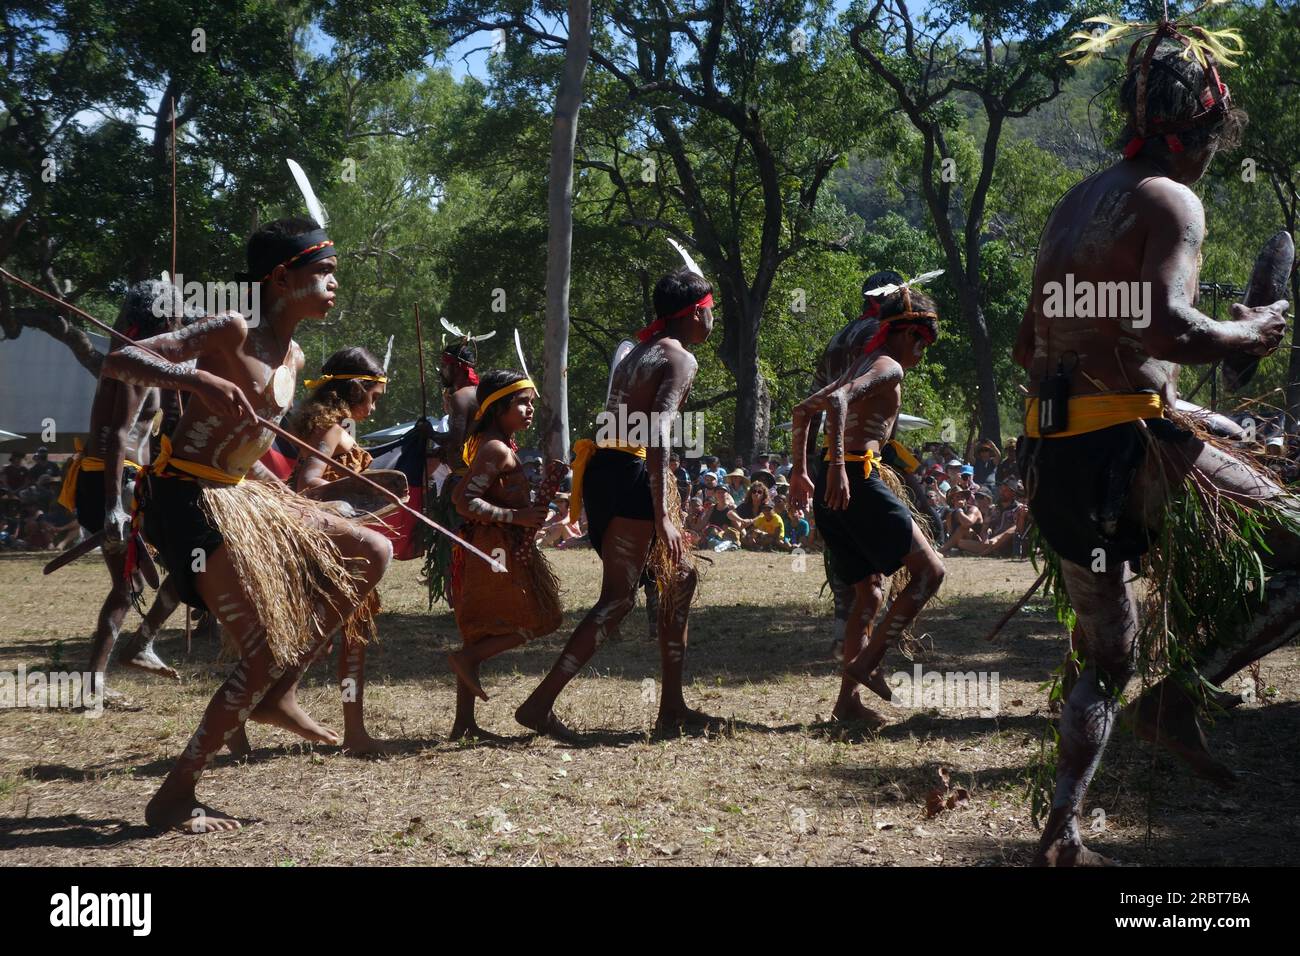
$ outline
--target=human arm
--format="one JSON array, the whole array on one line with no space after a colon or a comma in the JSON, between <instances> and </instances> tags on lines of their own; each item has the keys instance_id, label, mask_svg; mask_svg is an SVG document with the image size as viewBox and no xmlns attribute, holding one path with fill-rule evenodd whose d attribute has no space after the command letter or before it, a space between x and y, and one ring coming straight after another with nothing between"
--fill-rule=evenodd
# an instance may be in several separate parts
<instances>
[{"instance_id":1,"label":"human arm","mask_svg":"<svg viewBox=\"0 0 1300 956\"><path fill-rule=\"evenodd\" d=\"M240 348L247 333L247 327L242 317L235 313L202 320L182 330L152 337L114 351L104 359L101 376L138 386L177 389L194 393L213 412L237 419L256 419L256 413L239 387L189 363L207 353L228 353Z\"/></svg>"},{"instance_id":2,"label":"human arm","mask_svg":"<svg viewBox=\"0 0 1300 956\"><path fill-rule=\"evenodd\" d=\"M500 475L511 465L513 453L505 443L498 439L482 443L465 479L458 484L452 496L453 503L460 515L466 519L539 528L547 516L548 508L539 504L517 509L499 506L486 498L486 493Z\"/></svg>"},{"instance_id":3,"label":"human arm","mask_svg":"<svg viewBox=\"0 0 1300 956\"><path fill-rule=\"evenodd\" d=\"M1231 308L1234 321L1218 322L1198 310L1192 305L1200 254L1205 235L1204 212L1199 200L1186 186L1161 179L1146 193L1145 202L1150 220L1161 225L1149 231L1143 251L1141 280L1150 292L1144 327L1132 322L1149 354L1156 358L1182 364L1205 364L1235 355L1269 355L1279 347L1286 329L1286 299L1253 309L1235 303Z\"/></svg>"}]
</instances>

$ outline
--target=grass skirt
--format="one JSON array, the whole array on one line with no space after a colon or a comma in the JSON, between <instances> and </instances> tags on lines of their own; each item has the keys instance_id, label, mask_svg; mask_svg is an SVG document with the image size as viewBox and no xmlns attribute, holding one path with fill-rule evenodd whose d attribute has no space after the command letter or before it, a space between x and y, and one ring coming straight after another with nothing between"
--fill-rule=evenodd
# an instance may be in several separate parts
<instances>
[{"instance_id":1,"label":"grass skirt","mask_svg":"<svg viewBox=\"0 0 1300 956\"><path fill-rule=\"evenodd\" d=\"M242 588L258 615L277 665L290 666L321 636L319 613L328 610L326 591L333 591L338 609L345 610L358 604L357 579L346 565L346 560L323 528L307 519L318 507L278 483L249 480L236 485L204 487L200 500L202 509L222 537ZM373 611L368 602L343 629L351 640L368 640L373 634ZM225 652L239 652L228 644Z\"/></svg>"},{"instance_id":2,"label":"grass skirt","mask_svg":"<svg viewBox=\"0 0 1300 956\"><path fill-rule=\"evenodd\" d=\"M673 620L679 612L682 593L678 580L683 571L696 568L695 557L686 545L686 533L682 516L682 508L676 482L669 479L665 484L665 510L671 522L683 537L683 560L680 566L675 564L665 543L656 536L648 558L648 570L656 583L660 601L660 620Z\"/></svg>"},{"instance_id":3,"label":"grass skirt","mask_svg":"<svg viewBox=\"0 0 1300 956\"><path fill-rule=\"evenodd\" d=\"M521 635L530 640L554 632L563 623L558 581L544 555L534 545L520 546L525 536L531 536L531 529L494 523L468 523L460 530L469 542L486 553L504 561L508 572L495 572L490 564L471 554L464 555L454 605L457 625L464 640L469 643L494 635Z\"/></svg>"}]
</instances>

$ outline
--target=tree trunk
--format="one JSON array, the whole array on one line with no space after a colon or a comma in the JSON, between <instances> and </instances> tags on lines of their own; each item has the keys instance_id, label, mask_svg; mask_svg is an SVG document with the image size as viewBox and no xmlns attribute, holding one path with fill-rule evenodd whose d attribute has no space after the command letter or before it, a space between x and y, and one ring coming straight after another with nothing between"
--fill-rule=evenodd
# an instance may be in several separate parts
<instances>
[{"instance_id":1,"label":"tree trunk","mask_svg":"<svg viewBox=\"0 0 1300 956\"><path fill-rule=\"evenodd\" d=\"M1001 448L1000 417L991 341L980 301L979 290L967 282L961 284L958 290L961 312L971 339L972 349L975 361L978 407L980 423L979 438L991 440Z\"/></svg>"},{"instance_id":2,"label":"tree trunk","mask_svg":"<svg viewBox=\"0 0 1300 956\"><path fill-rule=\"evenodd\" d=\"M770 427L770 394L759 368L759 330L763 304L754 300L746 291L736 294L733 290L734 283L723 282L720 289L725 319L723 341L718 355L736 382L737 397L732 439L734 455L742 456L748 464L757 452L767 451ZM706 446L712 444L706 435Z\"/></svg>"},{"instance_id":3,"label":"tree trunk","mask_svg":"<svg viewBox=\"0 0 1300 956\"><path fill-rule=\"evenodd\" d=\"M546 326L543 391L543 415L540 431L541 444L547 457L567 462L569 458L569 429L567 395L567 368L569 325L569 292L571 271L573 168L578 117L590 43L590 0L568 0L568 39L563 73L557 94L552 137L548 195L549 221L546 296Z\"/></svg>"},{"instance_id":4,"label":"tree trunk","mask_svg":"<svg viewBox=\"0 0 1300 956\"><path fill-rule=\"evenodd\" d=\"M1285 428L1289 434L1300 432L1300 323L1294 318L1296 306L1300 301L1300 272L1293 268L1290 278L1292 313L1292 348L1288 370L1287 385L1285 390L1286 410ZM1286 225L1294 241L1297 237L1297 223L1293 220Z\"/></svg>"}]
</instances>

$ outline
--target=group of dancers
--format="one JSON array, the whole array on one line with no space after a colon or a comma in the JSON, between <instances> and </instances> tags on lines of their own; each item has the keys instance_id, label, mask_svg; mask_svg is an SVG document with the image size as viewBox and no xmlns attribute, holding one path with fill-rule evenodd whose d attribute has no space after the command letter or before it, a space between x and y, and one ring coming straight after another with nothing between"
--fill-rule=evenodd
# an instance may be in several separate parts
<instances>
[{"instance_id":1,"label":"group of dancers","mask_svg":"<svg viewBox=\"0 0 1300 956\"><path fill-rule=\"evenodd\" d=\"M95 631L92 670L104 671L127 607L142 534L169 572L143 627L118 655L119 662L174 678L151 642L177 601L208 611L238 662L209 702L197 729L145 811L150 825L201 832L236 828L238 821L198 800L196 782L221 747L246 753L248 720L364 754L385 749L366 732L362 713L365 649L373 634L378 586L394 553L389 538L309 493L369 462L346 423L364 421L387 386L385 369L363 348L332 356L286 424L337 466L304 457L286 483L259 463L273 438L257 417L277 423L289 413L305 358L292 336L301 322L322 319L335 300L337 251L318 221L287 217L262 226L247 242L248 277L261 283L262 319L254 325L237 315L187 316L176 290L156 281L131 289L116 327L140 343L113 348L104 362L88 440L71 487L83 526L99 532L114 586ZM1191 185L1241 121L1216 70L1171 43L1134 62L1120 99L1130 125L1123 159L1072 188L1059 202L1043 234L1015 356L1034 384L1017 459L1043 543L1055 555L1078 622L1071 644L1080 663L1061 715L1057 788L1036 860L1058 865L1107 862L1084 846L1077 818L1137 662L1139 612L1130 568L1159 543L1162 516L1192 480L1245 507L1269 529L1268 568L1289 569L1300 563L1300 538L1286 518L1295 501L1261 469L1175 419L1177 364L1272 353L1283 340L1286 300L1233 309L1235 322L1216 323L1194 308L1204 215ZM822 350L812 393L794 409L792 503L811 502L827 551L845 657L833 719L877 726L883 721L859 697L862 686L889 700L881 664L944 581L944 567L889 460L906 376L940 335L939 309L919 284L890 271L867 279L864 313L835 334ZM672 421L686 401L698 366L692 352L714 329L713 286L689 260L656 282L652 320L612 372L607 410L663 423L645 444L583 438L575 444L570 514L585 513L601 571L601 591L542 680L514 714L522 726L570 744L582 741L554 712L557 699L628 613L643 585L657 597L662 679L656 730L669 736L720 721L688 706L682 691L690 612L698 578L683 536L676 482L669 469ZM449 594L464 646L448 657L458 687L452 738L490 735L474 721L484 661L561 627L562 611L556 579L534 541L566 468L557 464L535 486L525 476L515 439L531 425L538 390L521 369L479 370L467 342L452 342L440 358L449 432L437 455L452 472L443 490L459 518L451 558ZM1216 685L1298 633L1300 590L1269 587L1242 633L1203 649L1196 666ZM1137 728L1211 776L1227 772L1208 753L1198 720L1200 702L1172 685L1151 687L1133 705ZM1150 321L1047 315L1042 289L1071 275L1078 281L1151 283ZM310 717L296 702L296 685L315 658L336 639L346 728L342 737ZM177 392L189 394L151 460L150 444ZM128 482L135 482L135 514L121 504ZM477 553L497 555L504 572Z\"/></svg>"}]
</instances>

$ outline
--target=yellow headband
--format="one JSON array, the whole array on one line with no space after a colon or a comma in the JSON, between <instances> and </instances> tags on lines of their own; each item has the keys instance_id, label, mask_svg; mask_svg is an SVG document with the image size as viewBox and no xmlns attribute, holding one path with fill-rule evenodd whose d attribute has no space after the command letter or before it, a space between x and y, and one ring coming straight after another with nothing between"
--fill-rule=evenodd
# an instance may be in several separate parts
<instances>
[{"instance_id":1,"label":"yellow headband","mask_svg":"<svg viewBox=\"0 0 1300 956\"><path fill-rule=\"evenodd\" d=\"M479 421L488 407L498 399L512 393L530 388L536 389L535 384L529 379L524 379L503 387L488 396L475 413L474 420Z\"/></svg>"},{"instance_id":2,"label":"yellow headband","mask_svg":"<svg viewBox=\"0 0 1300 956\"><path fill-rule=\"evenodd\" d=\"M388 380L386 376L378 376L367 374L331 374L323 374L320 378L304 380L304 384L309 390L313 390L331 381L346 380L353 380L370 381L387 384Z\"/></svg>"}]
</instances>

